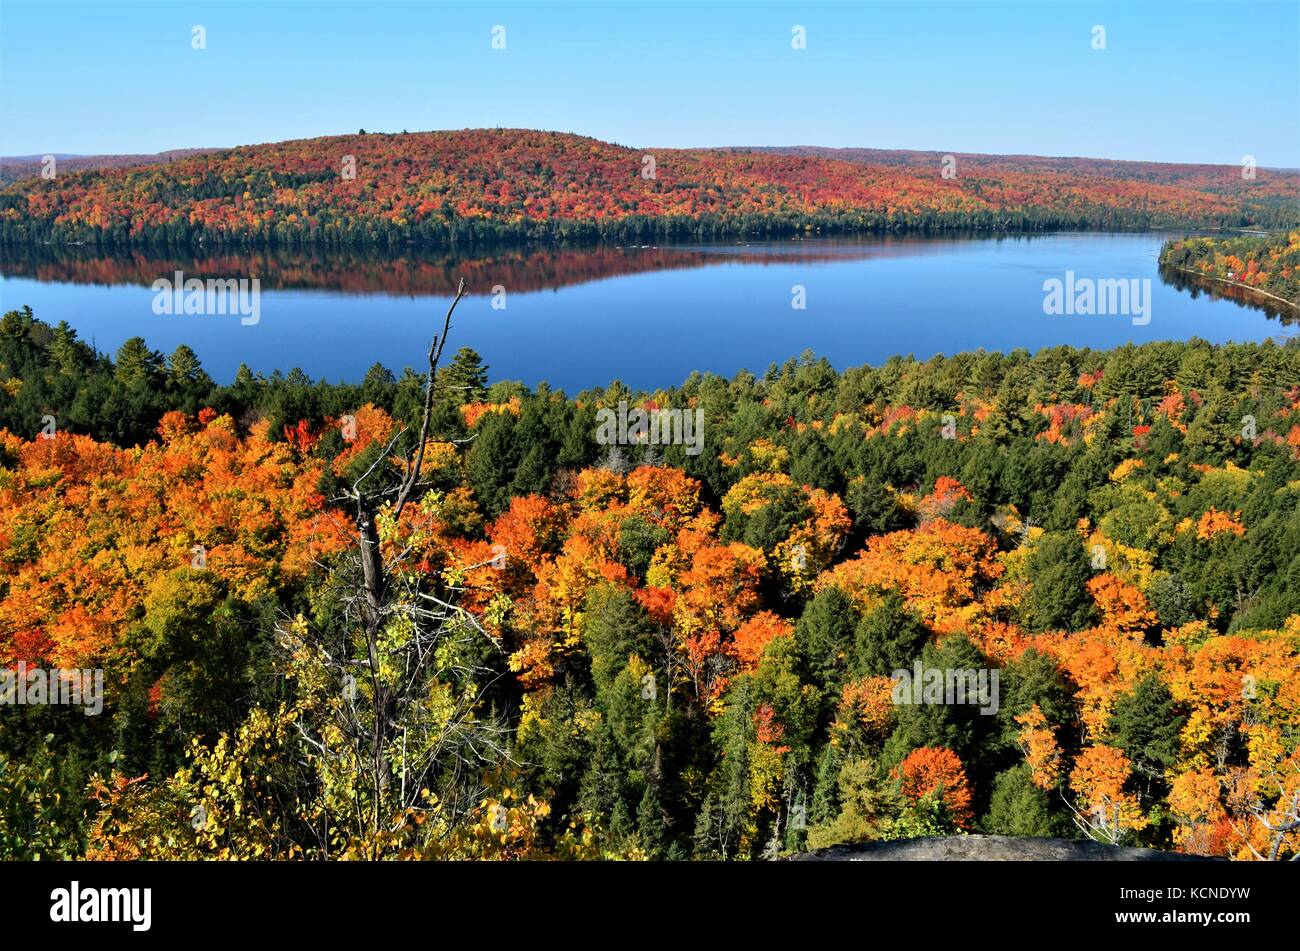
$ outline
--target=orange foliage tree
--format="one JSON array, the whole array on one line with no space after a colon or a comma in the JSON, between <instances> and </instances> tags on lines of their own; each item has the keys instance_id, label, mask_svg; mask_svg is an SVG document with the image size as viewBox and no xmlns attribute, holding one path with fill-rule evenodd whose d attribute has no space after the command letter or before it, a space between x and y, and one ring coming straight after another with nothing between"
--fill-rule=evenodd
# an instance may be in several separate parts
<instances>
[{"instance_id":1,"label":"orange foliage tree","mask_svg":"<svg viewBox=\"0 0 1300 951\"><path fill-rule=\"evenodd\" d=\"M914 800L933 794L938 794L951 818L959 828L969 829L973 821L971 792L963 766L958 756L949 749L922 747L913 751L902 761L897 771L903 794Z\"/></svg>"}]
</instances>

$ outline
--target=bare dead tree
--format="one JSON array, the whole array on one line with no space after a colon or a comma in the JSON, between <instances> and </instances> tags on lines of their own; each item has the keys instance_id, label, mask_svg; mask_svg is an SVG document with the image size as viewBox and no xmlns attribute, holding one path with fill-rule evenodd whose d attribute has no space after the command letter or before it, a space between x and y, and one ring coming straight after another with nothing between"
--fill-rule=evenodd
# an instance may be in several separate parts
<instances>
[{"instance_id":1,"label":"bare dead tree","mask_svg":"<svg viewBox=\"0 0 1300 951\"><path fill-rule=\"evenodd\" d=\"M474 616L457 605L459 590L413 568L412 534L403 542L399 526L404 512L417 511L428 486L422 475L439 385L439 367L457 305L466 293L463 279L429 348L419 429L413 446L405 443L409 430L401 426L339 497L354 513L356 543L350 554L326 567L342 616L341 630L330 633L305 629L303 624L281 625L281 639L290 654L342 689L331 700L322 723L300 724L300 735L317 757L337 764L356 781L339 784L349 815L334 817L376 858L405 815L426 808L429 789L463 790L462 802L439 805L464 812L479 793L485 766L505 761L507 726L479 715L480 700L499 674L464 659L475 654L464 647L470 639L491 638ZM446 703L431 711L431 692L445 686ZM410 532L431 526L432 518L420 511Z\"/></svg>"},{"instance_id":2,"label":"bare dead tree","mask_svg":"<svg viewBox=\"0 0 1300 951\"><path fill-rule=\"evenodd\" d=\"M358 551L362 566L365 607L365 629L368 666L374 696L375 714L373 718L371 751L373 822L374 828L379 828L381 791L387 780L386 761L382 750L389 726L390 700L386 686L381 682L377 640L385 618L385 601L390 577L382 560L376 521L377 511L384 497L384 492L368 492L362 487L379 466L388 462L393 445L391 441L368 469L353 485L349 493L356 507L356 522L358 533ZM414 461L410 465L398 489L392 517L397 521L419 482L425 452L437 378L437 369L450 329L452 316L465 291L465 280L460 278L455 296L446 313L441 332L434 335L429 348L424 402ZM446 617L432 619L441 622Z\"/></svg>"}]
</instances>

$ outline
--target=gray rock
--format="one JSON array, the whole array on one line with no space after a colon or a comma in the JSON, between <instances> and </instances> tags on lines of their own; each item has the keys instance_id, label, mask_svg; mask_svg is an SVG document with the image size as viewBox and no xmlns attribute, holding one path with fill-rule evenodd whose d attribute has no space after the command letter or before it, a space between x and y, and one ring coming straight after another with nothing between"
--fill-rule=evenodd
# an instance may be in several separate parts
<instances>
[{"instance_id":1,"label":"gray rock","mask_svg":"<svg viewBox=\"0 0 1300 951\"><path fill-rule=\"evenodd\" d=\"M967 835L873 842L838 846L790 856L789 861L1212 861L1216 859L1148 849L1110 846L1095 841L989 835Z\"/></svg>"}]
</instances>

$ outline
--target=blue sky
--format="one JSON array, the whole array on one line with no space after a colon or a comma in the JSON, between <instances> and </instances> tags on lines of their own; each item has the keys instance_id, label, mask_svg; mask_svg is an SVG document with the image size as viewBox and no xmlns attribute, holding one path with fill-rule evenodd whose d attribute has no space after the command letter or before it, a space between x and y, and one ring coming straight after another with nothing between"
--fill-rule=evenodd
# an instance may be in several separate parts
<instances>
[{"instance_id":1,"label":"blue sky","mask_svg":"<svg viewBox=\"0 0 1300 951\"><path fill-rule=\"evenodd\" d=\"M1230 163L1252 154L1262 166L1300 166L1300 2L1072 3L596 3L246 2L34 3L0 0L0 154L143 152L190 146L226 146L348 132L515 126L578 132L636 147L805 144ZM207 49L191 49L191 26L206 27ZM792 26L806 27L807 49L791 50ZM505 26L506 50L490 48L494 25ZM1106 50L1092 49L1092 30L1105 27Z\"/></svg>"}]
</instances>

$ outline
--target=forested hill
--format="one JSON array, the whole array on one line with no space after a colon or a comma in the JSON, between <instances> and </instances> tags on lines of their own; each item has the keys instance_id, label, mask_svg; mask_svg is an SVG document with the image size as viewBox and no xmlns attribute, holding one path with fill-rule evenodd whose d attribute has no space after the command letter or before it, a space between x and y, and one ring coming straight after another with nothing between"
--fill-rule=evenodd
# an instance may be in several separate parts
<instances>
[{"instance_id":1,"label":"forested hill","mask_svg":"<svg viewBox=\"0 0 1300 951\"><path fill-rule=\"evenodd\" d=\"M789 154L771 150L630 148L572 134L524 130L477 130L418 133L361 134L240 147L146 165L102 168L23 179L0 189L0 240L15 242L157 243L362 244L479 238L642 237L929 228L1010 229L1286 226L1298 223L1296 176L1260 169L1245 177L1242 168L961 156L945 166L942 156L924 153Z\"/></svg>"},{"instance_id":2,"label":"forested hill","mask_svg":"<svg viewBox=\"0 0 1300 951\"><path fill-rule=\"evenodd\" d=\"M57 177L57 173L116 167L137 166L167 162L207 152L213 149L177 149L156 153L140 154L0 156L0 184L28 178L40 178L47 167L51 167ZM48 159L54 159L53 166L48 165Z\"/></svg>"},{"instance_id":3,"label":"forested hill","mask_svg":"<svg viewBox=\"0 0 1300 951\"><path fill-rule=\"evenodd\" d=\"M931 151L794 146L790 147L749 147L738 150L809 156L858 162L862 164L924 170L939 167L946 156L950 154L956 171L1002 174L1008 173L1049 172L1083 179L1102 178L1183 186L1218 194L1283 197L1295 202L1300 186L1300 170L1256 167L1243 176L1242 165L1228 166L1205 164L1148 162L1091 158L968 153L945 153Z\"/></svg>"}]
</instances>

